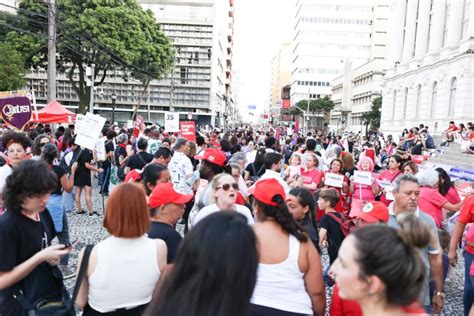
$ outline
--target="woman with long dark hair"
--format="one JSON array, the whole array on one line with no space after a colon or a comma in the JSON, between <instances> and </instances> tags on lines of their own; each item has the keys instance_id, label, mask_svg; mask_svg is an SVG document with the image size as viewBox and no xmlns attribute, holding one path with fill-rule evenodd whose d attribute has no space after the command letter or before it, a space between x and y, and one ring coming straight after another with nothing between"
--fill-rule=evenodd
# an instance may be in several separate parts
<instances>
[{"instance_id":1,"label":"woman with long dark hair","mask_svg":"<svg viewBox=\"0 0 474 316\"><path fill-rule=\"evenodd\" d=\"M314 200L313 195L308 189L298 188L300 187L291 189L287 197L286 202L288 209L294 218L301 226L305 228L311 240L320 254L318 230L315 215L315 204Z\"/></svg>"},{"instance_id":2,"label":"woman with long dark hair","mask_svg":"<svg viewBox=\"0 0 474 316\"><path fill-rule=\"evenodd\" d=\"M263 148L259 148L261 149L258 149L256 154L255 161L247 165L246 169L245 178L245 182L249 181L252 183L256 182L265 172L264 157L266 153L265 149Z\"/></svg>"},{"instance_id":3,"label":"woman with long dark hair","mask_svg":"<svg viewBox=\"0 0 474 316\"><path fill-rule=\"evenodd\" d=\"M286 196L283 186L273 178L258 181L255 186L253 211L257 222L254 226L254 230L258 239L259 263L257 282L253 295L249 315L270 315L274 316L293 315L324 315L326 300L320 260L318 253L306 234L298 223L294 220L285 203Z\"/></svg>"},{"instance_id":4,"label":"woman with long dark hair","mask_svg":"<svg viewBox=\"0 0 474 316\"><path fill-rule=\"evenodd\" d=\"M391 203L393 198L389 194L389 198L387 200L387 190L391 189L395 183L397 179L403 175L402 168L403 163L402 158L398 155L394 155L389 158L388 163L388 169L380 173L379 176L380 184L382 188L382 194L379 201L383 202L387 207Z\"/></svg>"},{"instance_id":5,"label":"woman with long dark hair","mask_svg":"<svg viewBox=\"0 0 474 316\"><path fill-rule=\"evenodd\" d=\"M177 254L173 269L164 281L160 280L155 290L154 297L148 308L143 316L166 315L209 316L240 316L248 314L249 304L255 284L258 256L256 247L257 243L254 232L243 215L233 212L222 211L210 215L197 224L186 236L182 242Z\"/></svg>"},{"instance_id":6,"label":"woman with long dark hair","mask_svg":"<svg viewBox=\"0 0 474 316\"><path fill-rule=\"evenodd\" d=\"M456 204L462 201L461 200L453 182L452 182L450 177L447 173L443 168L436 168L437 173L438 172L440 180L439 183L439 193L445 197L450 203L455 204Z\"/></svg>"}]
</instances>

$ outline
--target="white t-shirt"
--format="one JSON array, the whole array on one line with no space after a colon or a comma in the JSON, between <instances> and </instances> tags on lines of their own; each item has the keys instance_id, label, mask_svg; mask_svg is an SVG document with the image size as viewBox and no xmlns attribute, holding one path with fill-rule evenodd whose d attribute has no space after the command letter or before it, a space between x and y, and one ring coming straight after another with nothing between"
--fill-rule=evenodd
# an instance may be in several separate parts
<instances>
[{"instance_id":1,"label":"white t-shirt","mask_svg":"<svg viewBox=\"0 0 474 316\"><path fill-rule=\"evenodd\" d=\"M219 207L215 203L207 206L201 209L194 219L194 223L193 226L194 226L200 221L209 215L220 211ZM237 204L235 205L236 209L236 212L241 214L245 216L247 219L249 225L251 225L255 224L255 220L252 216L251 211L246 207L242 205Z\"/></svg>"},{"instance_id":2,"label":"white t-shirt","mask_svg":"<svg viewBox=\"0 0 474 316\"><path fill-rule=\"evenodd\" d=\"M183 153L179 152L175 152L168 165L168 167L171 177L171 181L173 184L176 191L183 194L192 194L193 192L192 188L186 181L186 176L193 174L193 167L190 159Z\"/></svg>"},{"instance_id":3,"label":"white t-shirt","mask_svg":"<svg viewBox=\"0 0 474 316\"><path fill-rule=\"evenodd\" d=\"M0 167L0 194L1 194L6 183L6 180L8 176L12 173L12 168L7 164L3 165L5 166Z\"/></svg>"}]
</instances>

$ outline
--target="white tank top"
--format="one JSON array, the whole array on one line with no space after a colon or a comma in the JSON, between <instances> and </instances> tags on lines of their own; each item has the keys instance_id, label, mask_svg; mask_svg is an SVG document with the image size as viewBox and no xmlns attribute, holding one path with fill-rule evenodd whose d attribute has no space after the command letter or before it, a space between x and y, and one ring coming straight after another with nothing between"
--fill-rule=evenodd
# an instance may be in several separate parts
<instances>
[{"instance_id":1,"label":"white tank top","mask_svg":"<svg viewBox=\"0 0 474 316\"><path fill-rule=\"evenodd\" d=\"M264 306L295 313L306 314L313 314L312 303L309 295L306 290L303 277L305 275L299 270L298 261L300 243L291 233L289 236L289 251L288 258L282 262L277 264L269 264L259 263L257 274L257 280L251 301L252 304Z\"/></svg>"},{"instance_id":2,"label":"white tank top","mask_svg":"<svg viewBox=\"0 0 474 316\"><path fill-rule=\"evenodd\" d=\"M127 309L149 303L151 300L153 291L160 275L157 259L157 250L156 241L143 236L139 238L124 238L110 237L96 245L94 249L97 256L97 263L94 271L88 280L89 282L88 303L95 310L104 313L123 308Z\"/></svg>"}]
</instances>

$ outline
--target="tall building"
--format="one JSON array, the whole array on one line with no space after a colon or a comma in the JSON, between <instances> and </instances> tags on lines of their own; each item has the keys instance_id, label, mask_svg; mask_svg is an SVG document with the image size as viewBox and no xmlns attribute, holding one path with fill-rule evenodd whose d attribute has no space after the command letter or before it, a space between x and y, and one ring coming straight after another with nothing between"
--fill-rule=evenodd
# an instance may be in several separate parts
<instances>
[{"instance_id":1,"label":"tall building","mask_svg":"<svg viewBox=\"0 0 474 316\"><path fill-rule=\"evenodd\" d=\"M291 100L293 104L303 99L310 99L322 97L331 94L330 82L343 73L346 62L350 62L353 67L357 67L368 61L371 55L374 42L371 37L374 23L373 0L296 0L296 8L294 34L294 46L292 64Z\"/></svg>"},{"instance_id":2,"label":"tall building","mask_svg":"<svg viewBox=\"0 0 474 316\"><path fill-rule=\"evenodd\" d=\"M349 58L345 60L345 65L343 74L332 81L331 86L332 94L331 98L335 104L335 108L331 113L331 118L330 127L333 129L342 129L356 131L365 130L362 120L363 113L371 110L372 102L375 98L380 97L382 93L383 76L387 68L388 40L388 34L390 19L390 0L374 0L373 5L372 30L370 36L371 41L370 56L369 61L358 67L353 67L352 62Z\"/></svg>"},{"instance_id":3,"label":"tall building","mask_svg":"<svg viewBox=\"0 0 474 316\"><path fill-rule=\"evenodd\" d=\"M163 79L151 81L150 85L139 112L148 120L163 123L165 111L175 111L180 113L183 120L192 119L201 124L208 124L222 126L231 121L236 112L234 98L232 91L232 62L234 17L233 0L189 0L185 2L177 0L140 0L139 2L143 8L153 12L163 31L172 41L176 51L176 55L171 73ZM124 81L118 72L107 76L102 84L95 90L94 107L96 113L115 121L125 121L131 119L133 109L143 89L139 81L131 79ZM58 101L71 108L77 107L78 98L65 74L58 74L57 91ZM46 72L42 69L28 75L29 86L34 89L38 102L46 102Z\"/></svg>"},{"instance_id":4,"label":"tall building","mask_svg":"<svg viewBox=\"0 0 474 316\"><path fill-rule=\"evenodd\" d=\"M292 52L293 46L291 42L286 42L281 45L278 53L272 60L272 73L271 86L270 105L274 106L281 101L282 90L286 85L291 84L292 76L291 77L292 65L291 61L292 59Z\"/></svg>"},{"instance_id":5,"label":"tall building","mask_svg":"<svg viewBox=\"0 0 474 316\"><path fill-rule=\"evenodd\" d=\"M389 53L389 64L383 89L382 126L383 131L395 133L422 123L429 126L432 132L438 133L447 128L448 122L452 120L458 123L472 121L474 117L474 7L473 0L412 0L408 1L393 1L391 8L393 17Z\"/></svg>"}]
</instances>

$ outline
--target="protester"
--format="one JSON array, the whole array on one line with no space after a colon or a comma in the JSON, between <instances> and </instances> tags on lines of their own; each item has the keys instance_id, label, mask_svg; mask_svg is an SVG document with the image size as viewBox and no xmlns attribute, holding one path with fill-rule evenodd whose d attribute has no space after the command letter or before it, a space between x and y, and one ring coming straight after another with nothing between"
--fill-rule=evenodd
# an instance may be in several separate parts
<instances>
[{"instance_id":1,"label":"protester","mask_svg":"<svg viewBox=\"0 0 474 316\"><path fill-rule=\"evenodd\" d=\"M405 308L413 303L420 294L427 276L417 249L424 247L430 243L431 239L430 230L412 215L406 215L399 219L400 230L380 225L371 225L357 230L345 239L339 251L338 260L332 265L331 270L340 289L338 293L341 298L356 301L362 309L364 316L395 315L412 315L420 312Z\"/></svg>"},{"instance_id":2,"label":"protester","mask_svg":"<svg viewBox=\"0 0 474 316\"><path fill-rule=\"evenodd\" d=\"M345 237L342 231L339 223L342 219L342 215L334 209L335 208L340 198L339 193L333 189L326 189L328 190L323 190L319 193L318 206L320 210L324 211L325 215L320 219L319 226L319 235L320 245L328 248L328 252L330 264L334 262L337 257L337 254L344 238Z\"/></svg>"},{"instance_id":3,"label":"protester","mask_svg":"<svg viewBox=\"0 0 474 316\"><path fill-rule=\"evenodd\" d=\"M398 178L402 176L402 172L401 168L402 164L402 158L398 155L394 155L389 158L388 165L388 170L382 171L379 175L379 180L388 184L393 187L394 183L396 182ZM388 206L391 202L391 200L387 199L386 189L382 186L382 194L380 200Z\"/></svg>"},{"instance_id":4,"label":"protester","mask_svg":"<svg viewBox=\"0 0 474 316\"><path fill-rule=\"evenodd\" d=\"M211 214L224 210L229 211L235 211L243 215L247 218L249 225L253 225L255 221L252 216L251 211L246 207L242 205L236 204L238 189L238 185L235 179L230 175L224 173L217 175L213 178L211 183L213 195L212 198L213 204L203 207L194 219L194 226L200 221Z\"/></svg>"},{"instance_id":5,"label":"protester","mask_svg":"<svg viewBox=\"0 0 474 316\"><path fill-rule=\"evenodd\" d=\"M337 191L340 197L334 209L339 212L343 212L348 211L350 207L350 203L348 204L346 199L346 194L349 193L349 182L347 177L342 174L342 168L343 164L341 160L336 158L331 161L328 172L327 170L324 174L320 182L320 186L326 189L333 189ZM343 176L342 184L341 186L327 185L325 182L326 176L329 172L329 174L334 174Z\"/></svg>"},{"instance_id":6,"label":"protester","mask_svg":"<svg viewBox=\"0 0 474 316\"><path fill-rule=\"evenodd\" d=\"M411 161L406 161L402 166L403 175L404 174L408 174L415 175L417 174L419 170L417 165L415 162Z\"/></svg>"},{"instance_id":7,"label":"protester","mask_svg":"<svg viewBox=\"0 0 474 316\"><path fill-rule=\"evenodd\" d=\"M294 188L290 190L290 191L286 201L287 206L289 211L292 215L299 225L306 229L306 231L316 249L321 253L319 244L319 240L318 229L315 217L315 205L312 193L309 190L301 188Z\"/></svg>"},{"instance_id":8,"label":"protester","mask_svg":"<svg viewBox=\"0 0 474 316\"><path fill-rule=\"evenodd\" d=\"M51 137L45 134L39 134L34 140L32 144L31 151L32 155L33 155L32 159L34 159L39 160L41 155L43 146L47 144L51 143L52 140Z\"/></svg>"},{"instance_id":9,"label":"protester","mask_svg":"<svg viewBox=\"0 0 474 316\"><path fill-rule=\"evenodd\" d=\"M141 174L142 182L144 186L146 195L148 197L158 183L166 183L171 181L170 173L168 169L162 165L153 163L146 166Z\"/></svg>"},{"instance_id":10,"label":"protester","mask_svg":"<svg viewBox=\"0 0 474 316\"><path fill-rule=\"evenodd\" d=\"M153 161L151 162L162 165L167 167L171 159L172 155L172 153L170 149L164 147L160 147L154 154Z\"/></svg>"},{"instance_id":11,"label":"protester","mask_svg":"<svg viewBox=\"0 0 474 316\"><path fill-rule=\"evenodd\" d=\"M318 253L306 235L292 217L285 203L286 192L277 179L272 178L258 181L255 186L253 211L258 224L253 225L258 240L259 254L259 267L256 284L252 299L249 315L324 315L326 301L320 261Z\"/></svg>"},{"instance_id":12,"label":"protester","mask_svg":"<svg viewBox=\"0 0 474 316\"><path fill-rule=\"evenodd\" d=\"M380 193L380 187L377 181L378 177L376 173L374 173L374 164L372 160L368 157L362 157L358 164L357 169L363 172L369 172L371 175L371 185L359 183L355 183L352 177L349 188L349 191L352 195L353 199L356 199L366 201L374 201L376 196Z\"/></svg>"},{"instance_id":13,"label":"protester","mask_svg":"<svg viewBox=\"0 0 474 316\"><path fill-rule=\"evenodd\" d=\"M111 236L94 246L90 255L88 267L86 275L82 281L76 303L88 315L98 315L122 310L120 315L139 315L151 300L154 287L166 265L167 249L165 242L159 239L149 239L145 235L150 225L150 220L144 192L138 185L131 183L121 183L113 190L108 200L103 224ZM80 252L78 262L82 261L84 251Z\"/></svg>"},{"instance_id":14,"label":"protester","mask_svg":"<svg viewBox=\"0 0 474 316\"><path fill-rule=\"evenodd\" d=\"M282 157L280 154L273 152L267 152L264 157L265 172L260 178L260 180L269 179L276 179L285 190L285 192L289 192L290 188L286 182L282 179L281 175L282 161Z\"/></svg>"},{"instance_id":15,"label":"protester","mask_svg":"<svg viewBox=\"0 0 474 316\"><path fill-rule=\"evenodd\" d=\"M452 212L458 211L462 203L454 204L450 203L439 191L439 185L440 179L437 170L427 169L419 172L416 176L421 187L419 199L419 206L421 210L433 217L438 228L441 228L441 223L445 220L446 216L445 210Z\"/></svg>"},{"instance_id":16,"label":"protester","mask_svg":"<svg viewBox=\"0 0 474 316\"><path fill-rule=\"evenodd\" d=\"M297 153L293 153L290 158L289 161L289 166L284 170L285 180L291 188L292 184L296 182L297 178L301 175L301 155Z\"/></svg>"},{"instance_id":17,"label":"protester","mask_svg":"<svg viewBox=\"0 0 474 316\"><path fill-rule=\"evenodd\" d=\"M137 145L138 149L138 152L130 157L127 161L126 166L131 170L138 169L136 170L141 170L148 164L152 161L154 157L153 155L148 153L147 151L148 145L148 140L142 137L138 141Z\"/></svg>"},{"instance_id":18,"label":"protester","mask_svg":"<svg viewBox=\"0 0 474 316\"><path fill-rule=\"evenodd\" d=\"M265 149L261 148L256 152L256 156L254 162L249 163L246 167L247 174L245 179L246 181L250 181L251 184L255 183L265 172L265 168L264 159L266 153Z\"/></svg>"},{"instance_id":19,"label":"protester","mask_svg":"<svg viewBox=\"0 0 474 316\"><path fill-rule=\"evenodd\" d=\"M65 291L61 274L57 266L61 258L69 253L71 249L63 244L51 245L51 241L56 235L53 222L49 212L44 211L51 192L57 187L57 177L45 162L30 160L19 163L7 180L3 190L4 204L7 211L0 219L0 315L26 315L28 311L22 306L20 300L25 299L26 303L35 307L40 301L70 303L67 296L63 295ZM15 147L15 159L23 146Z\"/></svg>"},{"instance_id":20,"label":"protester","mask_svg":"<svg viewBox=\"0 0 474 316\"><path fill-rule=\"evenodd\" d=\"M306 166L300 170L300 177L296 183L300 187L307 189L314 194L318 186L321 181L322 176L322 172L317 169L319 162L317 158L316 159L316 154L307 154L306 159Z\"/></svg>"},{"instance_id":21,"label":"protester","mask_svg":"<svg viewBox=\"0 0 474 316\"><path fill-rule=\"evenodd\" d=\"M178 248L182 238L180 234L174 228L179 220L184 215L185 204L189 202L193 196L180 194L174 190L172 183L168 182L163 183L159 183L154 187L149 199L148 204L150 207L151 222L147 237L154 239L161 239L166 243L168 251L167 254L167 263L170 264L174 262Z\"/></svg>"},{"instance_id":22,"label":"protester","mask_svg":"<svg viewBox=\"0 0 474 316\"><path fill-rule=\"evenodd\" d=\"M438 189L440 194L445 197L448 201L449 202L454 205L459 204L461 201L460 197L455 187L455 185L447 173L443 168L436 168L437 173L438 171L439 177L439 185Z\"/></svg>"},{"instance_id":23,"label":"protester","mask_svg":"<svg viewBox=\"0 0 474 316\"><path fill-rule=\"evenodd\" d=\"M433 297L430 303L429 277L426 277L423 288L420 295L420 301L428 312L439 313L442 309L444 305L444 290L442 260L442 254L439 242L436 223L432 217L418 208L419 198L421 189L417 178L412 175L402 175L395 183L393 192L394 200L389 206L389 212L390 216L388 225L395 228L399 227L396 217L398 214L405 213L413 214L424 224L430 228L433 237L429 245L420 251L426 271L426 276L429 276L431 271L431 278L434 280L436 293Z\"/></svg>"},{"instance_id":24,"label":"protester","mask_svg":"<svg viewBox=\"0 0 474 316\"><path fill-rule=\"evenodd\" d=\"M256 247L257 241L254 233L243 216L235 212L218 212L205 218L188 233L182 242L177 255L173 270L163 282L158 284L153 300L149 307L145 312L143 316L162 315L184 315L191 316L214 315L239 316L248 314L250 299L254 290L256 279L258 256Z\"/></svg>"}]
</instances>

